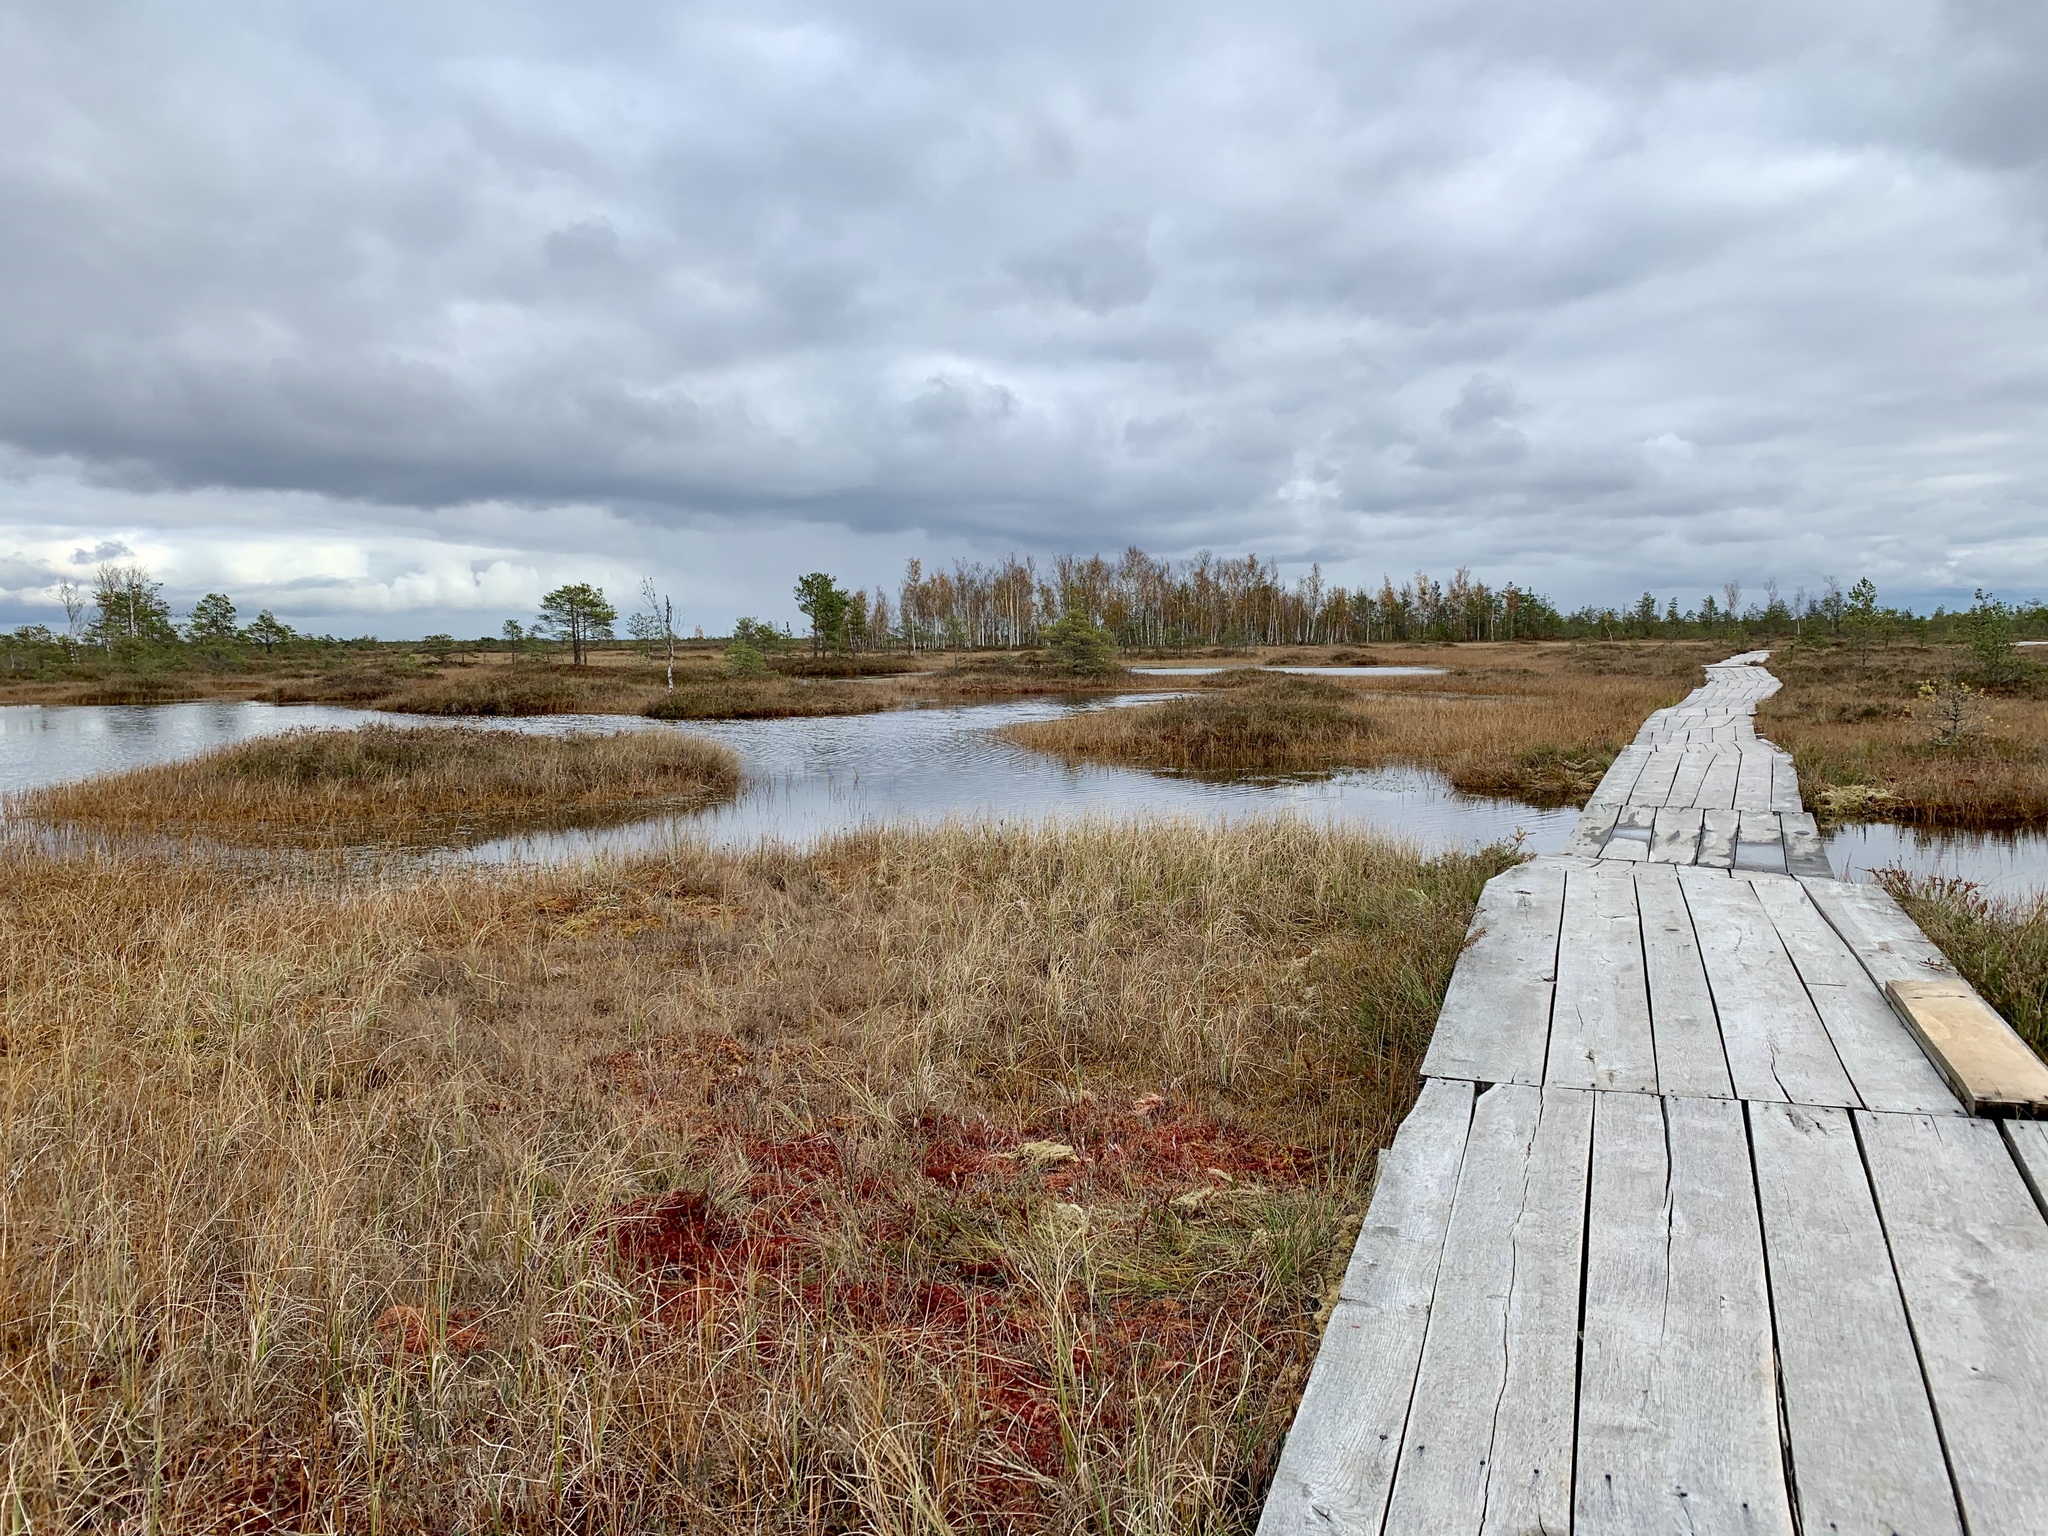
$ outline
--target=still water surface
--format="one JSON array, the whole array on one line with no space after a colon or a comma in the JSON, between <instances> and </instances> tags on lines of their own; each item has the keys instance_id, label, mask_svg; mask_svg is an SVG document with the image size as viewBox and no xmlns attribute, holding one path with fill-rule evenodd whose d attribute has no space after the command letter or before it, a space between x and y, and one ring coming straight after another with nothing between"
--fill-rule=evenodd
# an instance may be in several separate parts
<instances>
[{"instance_id":1,"label":"still water surface","mask_svg":"<svg viewBox=\"0 0 2048 1536\"><path fill-rule=\"evenodd\" d=\"M621 826L531 835L465 849L459 857L488 861L552 861L657 847L682 837L733 847L771 838L804 843L870 825L966 818L1027 822L1054 816L1175 816L1220 822L1283 812L1390 833L1429 850L1470 847L1521 836L1532 853L1556 852L1570 835L1577 813L1456 793L1440 774L1412 769L1343 772L1324 779L1211 783L1098 765L1070 766L995 738L999 725L1148 701L1158 694L1076 704L1041 700L827 718L693 723L686 728L729 744L744 760L748 782L737 803L693 815L660 817ZM300 728L329 728L420 719L341 707L202 702L151 706L0 706L0 793L172 760L240 740ZM1937 832L1871 824L1833 833L1827 851L1837 874L1860 879L1887 865L1970 879L1997 893L2048 890L2048 836ZM632 716L558 716L472 725L538 732L676 729Z\"/></svg>"},{"instance_id":2,"label":"still water surface","mask_svg":"<svg viewBox=\"0 0 2048 1536\"><path fill-rule=\"evenodd\" d=\"M973 819L1025 822L1056 816L1175 816L1220 822L1285 812L1388 832L1430 850L1478 846L1523 835L1532 852L1555 851L1570 834L1576 813L1457 794L1439 774L1407 769L1344 773L1315 781L1209 783L1097 765L1072 766L995 738L1000 725L1156 699L1156 694L1078 704L1039 700L837 717L691 723L685 728L730 745L746 764L746 787L736 803L708 811L604 828L529 835L463 850L468 859L549 861L654 847L684 836L730 847L772 838L804 843L873 824ZM0 706L0 792L188 757L213 747L279 731L423 719L348 708L207 702L148 706ZM536 732L677 729L633 716L555 716L470 724Z\"/></svg>"}]
</instances>

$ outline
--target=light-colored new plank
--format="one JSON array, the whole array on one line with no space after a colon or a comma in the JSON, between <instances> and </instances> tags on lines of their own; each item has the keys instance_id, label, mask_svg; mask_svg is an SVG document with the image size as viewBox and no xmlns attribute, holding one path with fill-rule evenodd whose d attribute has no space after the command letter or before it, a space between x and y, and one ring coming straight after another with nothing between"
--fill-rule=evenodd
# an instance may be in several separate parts
<instances>
[{"instance_id":1,"label":"light-colored new plank","mask_svg":"<svg viewBox=\"0 0 2048 1536\"><path fill-rule=\"evenodd\" d=\"M1636 887L1643 937L1659 1091L1666 1094L1727 1098L1733 1094L1717 1019L1689 913L1680 890L1676 871L1668 866L1648 866L1636 872Z\"/></svg>"},{"instance_id":2,"label":"light-colored new plank","mask_svg":"<svg viewBox=\"0 0 2048 1536\"><path fill-rule=\"evenodd\" d=\"M1756 897L1773 924L1834 1045L1836 1053L1865 1107L1896 1112L1961 1113L1963 1109L1923 1050L1897 1018L1885 998L1797 881L1762 877L1750 882Z\"/></svg>"},{"instance_id":3,"label":"light-colored new plank","mask_svg":"<svg viewBox=\"0 0 2048 1536\"><path fill-rule=\"evenodd\" d=\"M1736 838L1740 816L1733 810L1716 808L1703 811L1702 833L1696 862L1701 866L1724 869L1731 867L1734 861Z\"/></svg>"},{"instance_id":4,"label":"light-colored new plank","mask_svg":"<svg viewBox=\"0 0 2048 1536\"><path fill-rule=\"evenodd\" d=\"M1430 1080L1382 1161L1371 1204L1273 1481L1258 1529L1267 1536L1379 1530L1391 1487L1434 1292L1443 1240L1470 1122L1473 1094L1468 1083Z\"/></svg>"},{"instance_id":5,"label":"light-colored new plank","mask_svg":"<svg viewBox=\"0 0 2048 1536\"><path fill-rule=\"evenodd\" d=\"M1793 1520L1783 1474L1763 1251L1742 1112L1733 1100L1597 1096L1590 1199L1573 1529L1581 1536L1638 1536L1645 1532L1791 1533Z\"/></svg>"},{"instance_id":6,"label":"light-colored new plank","mask_svg":"<svg viewBox=\"0 0 2048 1536\"><path fill-rule=\"evenodd\" d=\"M1788 872L1796 876L1834 877L1816 821L1810 812L1795 811L1784 813L1779 817L1782 825Z\"/></svg>"},{"instance_id":7,"label":"light-colored new plank","mask_svg":"<svg viewBox=\"0 0 2048 1536\"><path fill-rule=\"evenodd\" d=\"M1569 1522L1583 1220L1592 1120L1591 1094L1503 1085L1478 1097L1439 1270L1436 1292L1385 1530L1389 1533L1502 1533L1567 1529Z\"/></svg>"},{"instance_id":8,"label":"light-colored new plank","mask_svg":"<svg viewBox=\"0 0 2048 1536\"><path fill-rule=\"evenodd\" d=\"M1655 1093L1656 1075L1640 924L1631 873L1626 867L1570 874L1566 885L1545 1081L1551 1086Z\"/></svg>"},{"instance_id":9,"label":"light-colored new plank","mask_svg":"<svg viewBox=\"0 0 2048 1536\"><path fill-rule=\"evenodd\" d=\"M1543 1080L1566 870L1560 864L1538 859L1494 877L1483 890L1471 928L1472 937L1454 970L1423 1067L1425 1075L1536 1085Z\"/></svg>"},{"instance_id":10,"label":"light-colored new plank","mask_svg":"<svg viewBox=\"0 0 2048 1536\"><path fill-rule=\"evenodd\" d=\"M2041 1114L2048 1111L2048 1066L1974 990L1958 977L1887 981L1885 991L1892 1006L1972 1114L2001 1113Z\"/></svg>"},{"instance_id":11,"label":"light-colored new plank","mask_svg":"<svg viewBox=\"0 0 2048 1536\"><path fill-rule=\"evenodd\" d=\"M1652 833L1650 860L1658 863L1688 864L1694 861L1703 822L1703 812L1696 808L1668 807L1657 810Z\"/></svg>"},{"instance_id":12,"label":"light-colored new plank","mask_svg":"<svg viewBox=\"0 0 2048 1536\"><path fill-rule=\"evenodd\" d=\"M1841 1106L1857 1105L1859 1098L1771 920L1761 906L1750 881L1718 878L1682 868L1678 873L1693 922L1716 1007L1732 1082L1739 1098Z\"/></svg>"},{"instance_id":13,"label":"light-colored new plank","mask_svg":"<svg viewBox=\"0 0 2048 1536\"><path fill-rule=\"evenodd\" d=\"M1955 1503L1921 1369L1848 1111L1752 1103L1748 1108L1794 1477L1803 1527L1819 1532L1958 1532Z\"/></svg>"},{"instance_id":14,"label":"light-colored new plank","mask_svg":"<svg viewBox=\"0 0 2048 1536\"><path fill-rule=\"evenodd\" d=\"M1859 1113L1854 1117L1969 1531L1981 1533L2048 1532L2048 1436L2041 1433L2043 1404L2048 1402L2048 1227L1994 1123L1966 1118Z\"/></svg>"},{"instance_id":15,"label":"light-colored new plank","mask_svg":"<svg viewBox=\"0 0 2048 1536\"><path fill-rule=\"evenodd\" d=\"M1801 880L1815 904L1848 945L1860 963L1880 986L1888 981L1955 976L1955 969L1886 892L1870 884L1808 878Z\"/></svg>"}]
</instances>

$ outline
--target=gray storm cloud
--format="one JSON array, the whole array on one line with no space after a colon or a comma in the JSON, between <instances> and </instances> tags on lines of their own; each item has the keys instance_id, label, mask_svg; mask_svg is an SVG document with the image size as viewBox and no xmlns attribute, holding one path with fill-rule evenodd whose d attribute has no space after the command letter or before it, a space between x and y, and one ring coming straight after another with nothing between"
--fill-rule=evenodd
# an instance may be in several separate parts
<instances>
[{"instance_id":1,"label":"gray storm cloud","mask_svg":"<svg viewBox=\"0 0 2048 1536\"><path fill-rule=\"evenodd\" d=\"M1248 546L1361 579L1426 563L1538 580L1564 601L1867 572L1894 594L2047 588L2048 12L2033 4L1755 3L1202 6L697 5L81 4L10 6L0 23L0 475L11 608L32 609L77 549L134 548L192 588L235 580L316 613L377 615L389 633L510 600L576 562L614 576L661 564L747 608L782 592L800 551L885 578L907 552Z\"/></svg>"}]
</instances>

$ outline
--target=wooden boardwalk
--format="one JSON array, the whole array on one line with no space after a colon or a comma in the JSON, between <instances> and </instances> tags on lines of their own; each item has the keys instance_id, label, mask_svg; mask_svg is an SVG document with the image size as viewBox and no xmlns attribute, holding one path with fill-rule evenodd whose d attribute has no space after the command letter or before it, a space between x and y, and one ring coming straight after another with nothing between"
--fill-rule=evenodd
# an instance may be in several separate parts
<instances>
[{"instance_id":1,"label":"wooden boardwalk","mask_svg":"<svg viewBox=\"0 0 2048 1536\"><path fill-rule=\"evenodd\" d=\"M1260 1532L1431 1533L2048 1533L2048 1122L1972 1119L1886 1002L1883 983L1954 972L1881 890L1833 880L1785 755L1753 734L1751 712L1777 685L1752 653L1709 668L1705 686L1648 721L1589 802L1568 854L1534 860L1490 882L1440 1014L1419 1103L1383 1157L1378 1184L1264 1511Z\"/></svg>"}]
</instances>

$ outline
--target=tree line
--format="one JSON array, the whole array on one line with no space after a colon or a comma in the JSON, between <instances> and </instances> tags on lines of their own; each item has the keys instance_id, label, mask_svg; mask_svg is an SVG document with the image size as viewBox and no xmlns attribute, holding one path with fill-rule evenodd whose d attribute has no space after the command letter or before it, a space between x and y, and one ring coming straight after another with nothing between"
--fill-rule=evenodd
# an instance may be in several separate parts
<instances>
[{"instance_id":1,"label":"tree line","mask_svg":"<svg viewBox=\"0 0 2048 1536\"><path fill-rule=\"evenodd\" d=\"M1423 571L1403 582L1356 588L1325 581L1319 565L1291 580L1256 554L1169 561L1132 547L1117 557L1060 555L1043 567L1029 556L932 568L910 559L894 592L846 586L826 571L801 575L792 593L814 651L1034 649L1096 630L1120 650L1530 639L1775 638L1818 631L1864 648L1896 638L1981 640L1986 636L2048 635L2048 604L2011 605L1980 589L1970 608L1922 615L1882 603L1867 577L1845 588L1832 577L1786 595L1770 580L1754 595L1732 581L1687 607L1645 592L1633 604L1562 611L1544 595L1516 581L1494 587L1459 567L1446 581ZM132 562L99 566L89 589L60 585L66 632L28 624L7 638L14 645L252 647L268 654L304 641L331 647L337 640L300 634L265 609L245 623L228 594L208 592L179 623L148 568ZM616 640L621 613L601 587L579 581L549 590L531 621L509 618L485 644L521 649L530 641L554 642L581 666L593 644ZM649 577L624 622L628 634L654 654L665 650L672 677L677 635L674 603ZM727 648L744 671L796 638L785 624L743 617L734 626ZM429 635L417 644L440 654L460 644L448 635Z\"/></svg>"}]
</instances>

